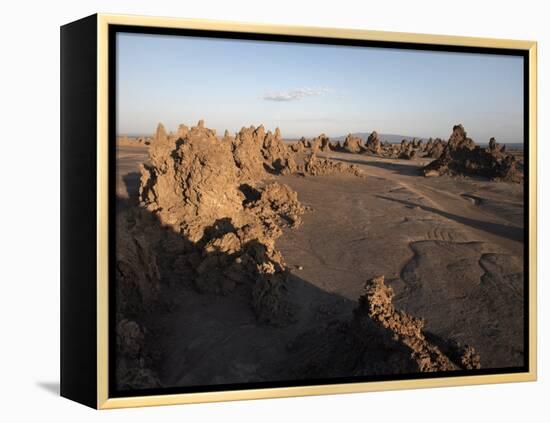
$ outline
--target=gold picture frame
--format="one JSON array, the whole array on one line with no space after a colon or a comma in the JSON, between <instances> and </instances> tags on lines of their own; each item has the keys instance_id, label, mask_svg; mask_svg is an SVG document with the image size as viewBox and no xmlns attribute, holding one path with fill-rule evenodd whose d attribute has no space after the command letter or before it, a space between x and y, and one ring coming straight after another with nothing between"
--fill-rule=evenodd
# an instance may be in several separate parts
<instances>
[{"instance_id":1,"label":"gold picture frame","mask_svg":"<svg viewBox=\"0 0 550 423\"><path fill-rule=\"evenodd\" d=\"M537 318L536 285L537 217L537 42L499 39L346 29L272 25L189 19L99 14L94 17L96 32L96 87L96 144L95 199L96 203L95 222L96 233L95 266L96 276L95 295L96 343L95 362L96 378L95 401L79 399L72 395L70 386L62 390L62 395L101 409L225 401L362 392L515 382L535 381L537 377ZM529 69L528 81L529 111L528 121L529 131L529 253L528 282L529 325L528 372L476 375L322 385L285 387L177 394L135 396L114 398L109 396L109 279L108 259L109 255L109 186L108 182L109 162L109 25L221 31L229 32L361 40L424 44L440 46L455 46L521 50L528 53ZM67 369L64 376L70 375Z\"/></svg>"}]
</instances>

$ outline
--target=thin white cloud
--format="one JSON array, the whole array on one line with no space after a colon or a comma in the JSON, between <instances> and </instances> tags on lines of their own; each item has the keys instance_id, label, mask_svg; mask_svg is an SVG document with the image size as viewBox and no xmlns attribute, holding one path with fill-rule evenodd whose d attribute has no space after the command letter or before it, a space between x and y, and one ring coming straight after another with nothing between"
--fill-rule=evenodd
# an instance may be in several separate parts
<instances>
[{"instance_id":1,"label":"thin white cloud","mask_svg":"<svg viewBox=\"0 0 550 423\"><path fill-rule=\"evenodd\" d=\"M300 100L306 97L320 96L326 94L330 90L326 88L312 89L314 88L298 88L298 89L283 91L266 93L262 98L267 101L285 102L290 101L295 101Z\"/></svg>"}]
</instances>

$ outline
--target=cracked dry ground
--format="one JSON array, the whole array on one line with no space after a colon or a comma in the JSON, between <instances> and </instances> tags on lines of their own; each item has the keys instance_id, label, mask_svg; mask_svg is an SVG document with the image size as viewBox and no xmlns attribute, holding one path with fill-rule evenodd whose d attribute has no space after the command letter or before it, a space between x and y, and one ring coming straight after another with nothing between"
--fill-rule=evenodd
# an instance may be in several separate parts
<instances>
[{"instance_id":1,"label":"cracked dry ground","mask_svg":"<svg viewBox=\"0 0 550 423\"><path fill-rule=\"evenodd\" d=\"M158 335L158 347L163 353L160 377L164 386L184 386L299 379L293 371L289 346L304 333L335 320L349 321L367 279L383 273L396 294L395 307L426 320L425 332L435 344L444 339L472 345L480 355L483 368L523 366L523 193L521 185L445 177L430 179L417 175L422 161L387 160L347 153L327 153L331 159L354 163L367 173L367 178L344 175L307 177L287 176L273 178L297 190L300 203L313 209L303 216L303 226L285 231L276 243L292 273L288 296L297 306L296 322L283 328L258 325L244 297L201 295L185 284L163 292L170 307L149 317L145 325ZM145 160L146 151L120 149L119 156L121 167L117 182L117 196L136 198L138 164Z\"/></svg>"}]
</instances>

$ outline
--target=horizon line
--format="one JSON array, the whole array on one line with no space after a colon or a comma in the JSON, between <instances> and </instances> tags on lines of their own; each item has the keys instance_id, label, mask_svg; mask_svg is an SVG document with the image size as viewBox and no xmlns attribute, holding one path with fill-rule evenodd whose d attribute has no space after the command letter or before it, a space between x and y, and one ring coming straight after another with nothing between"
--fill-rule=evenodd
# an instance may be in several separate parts
<instances>
[{"instance_id":1,"label":"horizon line","mask_svg":"<svg viewBox=\"0 0 550 423\"><path fill-rule=\"evenodd\" d=\"M331 139L344 138L349 134L353 135L360 134L369 134L376 131L381 138L385 136L399 137L423 140L434 139L434 140L438 138L446 142L450 136L450 134L445 137L435 136L423 136L407 135L400 133L387 133L376 130L374 131L356 131L338 135L328 135L324 132L320 132L315 135L286 135L282 135L282 140L298 140L301 138L311 139L323 134ZM154 137L155 130L152 131L147 133L133 132L121 132L116 134L116 137L128 136L129 137ZM495 137L498 144L524 144L524 140L514 141L499 141L497 137ZM233 132L226 129L223 130L219 131L215 128L208 128L216 130L216 135L221 136L227 130L233 135L239 132L238 130ZM476 143L481 144L489 143L489 140L485 141L477 141L476 139L472 138ZM269 131L274 132L275 128L271 130L264 127L267 133ZM174 133L177 131L166 131L169 133ZM243 126L243 128L248 128L252 125L248 126ZM196 125L190 125L189 128L190 128ZM257 129L260 125L256 126L253 125ZM382 142L387 140L381 139ZM280 127L275 127L280 129Z\"/></svg>"}]
</instances>

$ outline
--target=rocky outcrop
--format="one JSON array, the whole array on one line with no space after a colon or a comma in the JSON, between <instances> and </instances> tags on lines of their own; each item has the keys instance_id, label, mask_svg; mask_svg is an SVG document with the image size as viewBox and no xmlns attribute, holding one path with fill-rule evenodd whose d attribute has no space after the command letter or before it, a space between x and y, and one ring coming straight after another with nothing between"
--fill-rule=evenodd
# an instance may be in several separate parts
<instances>
[{"instance_id":1,"label":"rocky outcrop","mask_svg":"<svg viewBox=\"0 0 550 423\"><path fill-rule=\"evenodd\" d=\"M340 141L336 141L336 142L331 144L331 149L334 151L343 151L342 143Z\"/></svg>"},{"instance_id":2,"label":"rocky outcrop","mask_svg":"<svg viewBox=\"0 0 550 423\"><path fill-rule=\"evenodd\" d=\"M153 136L153 142L156 143L164 143L167 141L168 137L166 130L163 124L162 123L158 123L155 133Z\"/></svg>"},{"instance_id":3,"label":"rocky outcrop","mask_svg":"<svg viewBox=\"0 0 550 423\"><path fill-rule=\"evenodd\" d=\"M310 144L310 150L312 153L316 153L320 151L321 145L321 138L320 136L312 139L309 144Z\"/></svg>"},{"instance_id":4,"label":"rocky outcrop","mask_svg":"<svg viewBox=\"0 0 550 423\"><path fill-rule=\"evenodd\" d=\"M311 150L314 154L318 151L324 152L328 152L332 151L330 143L330 139L324 134L322 134L315 138L311 141Z\"/></svg>"},{"instance_id":5,"label":"rocky outcrop","mask_svg":"<svg viewBox=\"0 0 550 423\"><path fill-rule=\"evenodd\" d=\"M360 177L365 177L365 173L356 165L349 165L341 162L317 157L314 153L310 153L304 160L303 164L299 165L298 172L305 176L315 176L335 174L341 174L345 173Z\"/></svg>"},{"instance_id":6,"label":"rocky outcrop","mask_svg":"<svg viewBox=\"0 0 550 423\"><path fill-rule=\"evenodd\" d=\"M230 216L237 218L242 208L242 194L238 189L239 171L234 162L230 145L219 142L212 130L199 125L191 128L187 136L179 143L173 144L165 138L163 142L158 139L150 149L150 162L142 166L140 197L142 205L159 217L162 224L170 226L177 232L181 232L192 241L197 241L202 237L204 228L225 217Z\"/></svg>"},{"instance_id":7,"label":"rocky outcrop","mask_svg":"<svg viewBox=\"0 0 550 423\"><path fill-rule=\"evenodd\" d=\"M116 346L117 360L117 384L120 389L151 387L160 387L157 376L153 368L152 355L147 346L145 328L137 321L141 316L154 310L158 303L161 277L155 248L156 238L150 231L150 222L146 222L146 214L138 209L129 209L118 212L117 217L116 229L117 233L115 270L116 274L116 306L117 342Z\"/></svg>"},{"instance_id":8,"label":"rocky outcrop","mask_svg":"<svg viewBox=\"0 0 550 423\"><path fill-rule=\"evenodd\" d=\"M241 285L250 293L252 308L260 321L278 325L290 321L292 313L286 295L287 270L282 255L275 249L275 241L282 233L281 228L299 226L304 211L295 192L285 185L275 182L265 183L269 173L282 174L296 170L293 154L283 142L279 131L265 133L264 126L243 128L231 143L218 140L214 132L200 124L190 129L183 139L173 144L167 138L155 144L150 153L150 162L142 168L140 196L142 206L154 214L162 225L181 235L186 244L177 250L184 253L174 266L180 274L190 275L196 289L200 292L227 295Z\"/></svg>"},{"instance_id":9,"label":"rocky outcrop","mask_svg":"<svg viewBox=\"0 0 550 423\"><path fill-rule=\"evenodd\" d=\"M302 334L288 347L296 363L295 373L310 377L336 377L343 374L362 375L382 375L411 374L422 372L438 372L479 369L481 365L479 356L471 346L460 346L453 342L447 342L441 347L429 341L424 331L424 323L423 319L412 316L402 311L396 310L393 304L393 290L385 284L383 275L368 280L350 322L332 322L323 327Z\"/></svg>"},{"instance_id":10,"label":"rocky outcrop","mask_svg":"<svg viewBox=\"0 0 550 423\"><path fill-rule=\"evenodd\" d=\"M344 151L350 153L360 153L364 151L363 144L361 138L353 136L352 134L348 134L345 139L342 149Z\"/></svg>"},{"instance_id":11,"label":"rocky outcrop","mask_svg":"<svg viewBox=\"0 0 550 423\"><path fill-rule=\"evenodd\" d=\"M498 144L495 138L491 137L488 146L488 151L494 154L496 153L500 153L505 154L506 152L506 145L504 144Z\"/></svg>"},{"instance_id":12,"label":"rocky outcrop","mask_svg":"<svg viewBox=\"0 0 550 423\"><path fill-rule=\"evenodd\" d=\"M189 131L189 129L186 125L182 124L180 124L176 133L177 138L180 139L184 139L187 135Z\"/></svg>"},{"instance_id":13,"label":"rocky outcrop","mask_svg":"<svg viewBox=\"0 0 550 423\"><path fill-rule=\"evenodd\" d=\"M400 146L400 150L398 158L401 159L410 160L412 157L413 153L415 150L413 149L413 145L410 141L406 140L403 140Z\"/></svg>"},{"instance_id":14,"label":"rocky outcrop","mask_svg":"<svg viewBox=\"0 0 550 423\"><path fill-rule=\"evenodd\" d=\"M288 273L283 257L275 246L275 241L282 233L282 227L297 227L301 222L301 215L304 211L295 193L285 185L273 182L255 192L253 198L244 202L243 211L247 221L239 226L234 224L233 220L229 218L221 220L207 230L204 237L196 244L198 257L195 253L190 255L187 264L196 273L193 278L194 284L199 292L227 295L241 285L251 294L251 306L259 321L275 325L284 325L292 320L293 310L286 296Z\"/></svg>"},{"instance_id":15,"label":"rocky outcrop","mask_svg":"<svg viewBox=\"0 0 550 423\"><path fill-rule=\"evenodd\" d=\"M458 124L453 127L452 133L447 143L447 149L451 150L464 149L472 150L476 147L475 143L471 138L467 137L467 134L462 124Z\"/></svg>"},{"instance_id":16,"label":"rocky outcrop","mask_svg":"<svg viewBox=\"0 0 550 423\"><path fill-rule=\"evenodd\" d=\"M430 139L426 145L424 149L425 153L426 156L430 158L436 159L440 157L444 150L445 146L444 142L439 138L437 138L434 140Z\"/></svg>"},{"instance_id":17,"label":"rocky outcrop","mask_svg":"<svg viewBox=\"0 0 550 423\"><path fill-rule=\"evenodd\" d=\"M362 144L362 140L350 134L347 137L342 148L333 147L333 151L342 151L352 153L367 154L380 157L392 159L400 159L411 160L422 157L426 154L437 154L438 147L432 151L434 144L433 140L425 145L422 139L415 138L411 140L403 139L401 144L391 144L386 141L382 142L377 132L373 131L367 138L365 145Z\"/></svg>"},{"instance_id":18,"label":"rocky outcrop","mask_svg":"<svg viewBox=\"0 0 550 423\"><path fill-rule=\"evenodd\" d=\"M463 367L469 369L475 366L479 367L479 358L472 347L467 347L466 353L456 364L436 346L428 342L423 331L424 323L422 319L411 316L404 312L396 310L393 304L393 290L385 284L383 275L368 280L365 286L365 292L359 299L359 304L354 313L354 324L358 329L359 333L364 330L368 331L372 323L376 324L380 329L389 331L394 339L410 349L410 357L416 364L420 372L428 372L457 370Z\"/></svg>"},{"instance_id":19,"label":"rocky outcrop","mask_svg":"<svg viewBox=\"0 0 550 423\"><path fill-rule=\"evenodd\" d=\"M234 138L231 136L230 132L226 129L223 136L222 141L226 142L233 141Z\"/></svg>"},{"instance_id":20,"label":"rocky outcrop","mask_svg":"<svg viewBox=\"0 0 550 423\"><path fill-rule=\"evenodd\" d=\"M497 145L496 140L492 139L489 144L489 148L482 148L476 145L474 141L468 137L462 125L457 125L453 127L453 132L450 137L441 154L438 158L423 168L424 176L456 175L485 177L494 180L521 183L523 180L523 174L517 161L514 156L506 153L504 149Z\"/></svg>"},{"instance_id":21,"label":"rocky outcrop","mask_svg":"<svg viewBox=\"0 0 550 423\"><path fill-rule=\"evenodd\" d=\"M282 175L293 174L296 170L296 164L292 150L282 140L279 128L276 128L274 134L268 132L264 138L262 146L262 154L264 158L266 166L270 172Z\"/></svg>"},{"instance_id":22,"label":"rocky outcrop","mask_svg":"<svg viewBox=\"0 0 550 423\"><path fill-rule=\"evenodd\" d=\"M145 218L140 210L131 209L118 212L116 226L117 235L116 250L116 262L115 266L117 282L117 312L127 316L135 315L149 308L155 303L160 287L160 275L153 242L148 232L148 224L144 222Z\"/></svg>"},{"instance_id":23,"label":"rocky outcrop","mask_svg":"<svg viewBox=\"0 0 550 423\"><path fill-rule=\"evenodd\" d=\"M412 148L418 150L418 149L422 150L423 146L423 141L422 139L418 139L414 138L412 141Z\"/></svg>"},{"instance_id":24,"label":"rocky outcrop","mask_svg":"<svg viewBox=\"0 0 550 423\"><path fill-rule=\"evenodd\" d=\"M377 132L373 131L369 136L366 143L366 147L367 151L373 154L379 155L382 151L382 148L380 140Z\"/></svg>"},{"instance_id":25,"label":"rocky outcrop","mask_svg":"<svg viewBox=\"0 0 550 423\"><path fill-rule=\"evenodd\" d=\"M298 227L302 222L302 216L305 210L298 199L297 193L286 185L276 182L271 182L260 188L254 198L245 203L245 209L251 211L261 220L268 223L263 224L268 227L274 226L280 228L287 227Z\"/></svg>"},{"instance_id":26,"label":"rocky outcrop","mask_svg":"<svg viewBox=\"0 0 550 423\"><path fill-rule=\"evenodd\" d=\"M242 180L255 181L266 177L266 170L264 166L264 157L262 153L262 149L265 136L265 132L263 126L256 128L253 127L243 128L236 134L235 138L231 144L231 148L234 161L238 169L239 177Z\"/></svg>"}]
</instances>

